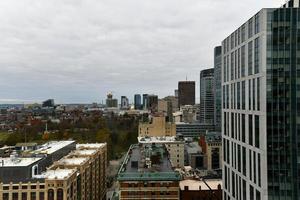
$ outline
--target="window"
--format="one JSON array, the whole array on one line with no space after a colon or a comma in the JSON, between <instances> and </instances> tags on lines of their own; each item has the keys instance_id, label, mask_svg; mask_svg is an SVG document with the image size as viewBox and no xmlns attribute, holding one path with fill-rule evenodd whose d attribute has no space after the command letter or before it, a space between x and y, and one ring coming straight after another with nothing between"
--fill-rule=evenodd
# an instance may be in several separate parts
<instances>
[{"instance_id":1,"label":"window","mask_svg":"<svg viewBox=\"0 0 300 200\"><path fill-rule=\"evenodd\" d=\"M248 38L251 38L253 34L253 21L251 18L248 22Z\"/></svg>"},{"instance_id":2,"label":"window","mask_svg":"<svg viewBox=\"0 0 300 200\"><path fill-rule=\"evenodd\" d=\"M249 169L249 175L251 181L252 179L252 152L249 148L249 166L248 171Z\"/></svg>"},{"instance_id":3,"label":"window","mask_svg":"<svg viewBox=\"0 0 300 200\"><path fill-rule=\"evenodd\" d=\"M23 200L27 200L27 193L26 192L22 192L21 200L22 199Z\"/></svg>"},{"instance_id":4,"label":"window","mask_svg":"<svg viewBox=\"0 0 300 200\"><path fill-rule=\"evenodd\" d=\"M237 82L237 109L240 109L240 82Z\"/></svg>"},{"instance_id":5,"label":"window","mask_svg":"<svg viewBox=\"0 0 300 200\"><path fill-rule=\"evenodd\" d=\"M250 200L254 200L254 191L253 186L249 185L250 189Z\"/></svg>"},{"instance_id":6,"label":"window","mask_svg":"<svg viewBox=\"0 0 300 200\"><path fill-rule=\"evenodd\" d=\"M2 197L4 197L1 199L5 200L9 200L9 193L3 193Z\"/></svg>"},{"instance_id":7,"label":"window","mask_svg":"<svg viewBox=\"0 0 300 200\"><path fill-rule=\"evenodd\" d=\"M234 78L234 52L232 52L231 55L231 80L235 79Z\"/></svg>"},{"instance_id":8,"label":"window","mask_svg":"<svg viewBox=\"0 0 300 200\"><path fill-rule=\"evenodd\" d=\"M245 142L245 114L242 114L242 122L241 127L242 125L241 129L242 135L242 142L246 143Z\"/></svg>"},{"instance_id":9,"label":"window","mask_svg":"<svg viewBox=\"0 0 300 200\"><path fill-rule=\"evenodd\" d=\"M251 87L251 80L249 80L248 83L248 104L249 108L247 109L251 110L251 92L252 94Z\"/></svg>"},{"instance_id":10,"label":"window","mask_svg":"<svg viewBox=\"0 0 300 200\"><path fill-rule=\"evenodd\" d=\"M18 193L12 193L12 200L18 200Z\"/></svg>"},{"instance_id":11,"label":"window","mask_svg":"<svg viewBox=\"0 0 300 200\"><path fill-rule=\"evenodd\" d=\"M255 98L256 100L255 95L256 91L255 87L256 89L255 84L255 79L253 79L252 84L252 95L253 93L252 98L252 109L255 110Z\"/></svg>"},{"instance_id":12,"label":"window","mask_svg":"<svg viewBox=\"0 0 300 200\"><path fill-rule=\"evenodd\" d=\"M253 175L254 179L254 183L256 183L256 153L257 152L253 151L253 173L254 171Z\"/></svg>"},{"instance_id":13,"label":"window","mask_svg":"<svg viewBox=\"0 0 300 200\"><path fill-rule=\"evenodd\" d=\"M242 172L245 177L246 175L246 148L244 147L242 147L242 166L243 164L242 169L243 169Z\"/></svg>"},{"instance_id":14,"label":"window","mask_svg":"<svg viewBox=\"0 0 300 200\"><path fill-rule=\"evenodd\" d=\"M260 27L259 18L259 12L255 17L255 34L259 33L260 29L260 28L259 25Z\"/></svg>"},{"instance_id":15,"label":"window","mask_svg":"<svg viewBox=\"0 0 300 200\"><path fill-rule=\"evenodd\" d=\"M226 71L227 68L227 66L226 63L227 65L226 60L226 56L224 56L224 62L223 75L224 82L228 81L226 79L227 76L226 75L227 69Z\"/></svg>"},{"instance_id":16,"label":"window","mask_svg":"<svg viewBox=\"0 0 300 200\"><path fill-rule=\"evenodd\" d=\"M243 179L242 183L243 181L243 200L247 200L247 199L246 196L247 198L246 194L246 190L247 192L246 187L246 181Z\"/></svg>"},{"instance_id":17,"label":"window","mask_svg":"<svg viewBox=\"0 0 300 200\"><path fill-rule=\"evenodd\" d=\"M259 73L259 38L257 38L255 39L254 52L254 71L255 75L257 73Z\"/></svg>"},{"instance_id":18,"label":"window","mask_svg":"<svg viewBox=\"0 0 300 200\"><path fill-rule=\"evenodd\" d=\"M241 77L245 77L245 45L241 47Z\"/></svg>"},{"instance_id":19,"label":"window","mask_svg":"<svg viewBox=\"0 0 300 200\"><path fill-rule=\"evenodd\" d=\"M257 78L257 108L258 112L260 109L260 80L261 79Z\"/></svg>"},{"instance_id":20,"label":"window","mask_svg":"<svg viewBox=\"0 0 300 200\"><path fill-rule=\"evenodd\" d=\"M232 196L235 197L235 174L236 173L232 172Z\"/></svg>"},{"instance_id":21,"label":"window","mask_svg":"<svg viewBox=\"0 0 300 200\"><path fill-rule=\"evenodd\" d=\"M40 192L39 195L39 200L44 200L44 192Z\"/></svg>"},{"instance_id":22,"label":"window","mask_svg":"<svg viewBox=\"0 0 300 200\"><path fill-rule=\"evenodd\" d=\"M241 172L241 147L239 144L237 149L238 151L238 171Z\"/></svg>"},{"instance_id":23,"label":"window","mask_svg":"<svg viewBox=\"0 0 300 200\"><path fill-rule=\"evenodd\" d=\"M242 100L242 110L245 110L245 104L246 106L245 99L246 98L245 91L245 81L242 81L242 96L241 94Z\"/></svg>"},{"instance_id":24,"label":"window","mask_svg":"<svg viewBox=\"0 0 300 200\"><path fill-rule=\"evenodd\" d=\"M261 200L261 196L259 191L257 189L256 191L256 200Z\"/></svg>"},{"instance_id":25,"label":"window","mask_svg":"<svg viewBox=\"0 0 300 200\"><path fill-rule=\"evenodd\" d=\"M259 144L260 140L260 135L259 131L260 133L259 120L259 116L257 115L255 115L255 147L259 148L260 146L260 142Z\"/></svg>"},{"instance_id":26,"label":"window","mask_svg":"<svg viewBox=\"0 0 300 200\"><path fill-rule=\"evenodd\" d=\"M261 188L261 158L259 152L258 155L258 184Z\"/></svg>"},{"instance_id":27,"label":"window","mask_svg":"<svg viewBox=\"0 0 300 200\"><path fill-rule=\"evenodd\" d=\"M31 192L30 195L30 200L36 200L36 192Z\"/></svg>"},{"instance_id":28,"label":"window","mask_svg":"<svg viewBox=\"0 0 300 200\"><path fill-rule=\"evenodd\" d=\"M252 75L253 73L253 43L251 40L248 44L248 75Z\"/></svg>"},{"instance_id":29,"label":"window","mask_svg":"<svg viewBox=\"0 0 300 200\"><path fill-rule=\"evenodd\" d=\"M249 115L249 118L248 123L249 121L248 128L248 135L249 133L248 141L249 145L253 145L253 126L252 115Z\"/></svg>"},{"instance_id":30,"label":"window","mask_svg":"<svg viewBox=\"0 0 300 200\"><path fill-rule=\"evenodd\" d=\"M245 23L242 27L241 34L241 38L242 42L241 40L242 44L245 40Z\"/></svg>"}]
</instances>

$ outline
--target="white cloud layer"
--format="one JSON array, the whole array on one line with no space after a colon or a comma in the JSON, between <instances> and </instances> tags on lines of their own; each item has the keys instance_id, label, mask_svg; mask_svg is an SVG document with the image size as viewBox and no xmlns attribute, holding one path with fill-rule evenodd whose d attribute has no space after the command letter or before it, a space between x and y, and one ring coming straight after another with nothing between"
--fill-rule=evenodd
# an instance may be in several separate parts
<instances>
[{"instance_id":1,"label":"white cloud layer","mask_svg":"<svg viewBox=\"0 0 300 200\"><path fill-rule=\"evenodd\" d=\"M186 76L191 80L196 80L199 85L199 72L203 69L213 67L213 48L221 43L223 39L250 17L264 7L279 7L283 0L176 0L49 0L45 1L37 0L10 0L0 2L0 99L41 99L54 98L59 102L89 102L96 101L100 102L108 91L113 91L117 96L126 95L131 99L135 93L154 93L162 97L173 93L179 80L184 80Z\"/></svg>"}]
</instances>

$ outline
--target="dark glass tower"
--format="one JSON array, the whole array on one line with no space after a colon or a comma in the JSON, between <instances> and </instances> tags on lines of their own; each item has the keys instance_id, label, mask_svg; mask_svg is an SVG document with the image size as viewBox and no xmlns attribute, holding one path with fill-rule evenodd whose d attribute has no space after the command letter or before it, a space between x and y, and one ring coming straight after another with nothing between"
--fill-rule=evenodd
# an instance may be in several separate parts
<instances>
[{"instance_id":1,"label":"dark glass tower","mask_svg":"<svg viewBox=\"0 0 300 200\"><path fill-rule=\"evenodd\" d=\"M221 77L222 59L222 48L221 46L217 46L214 50L214 121L216 128L217 131L221 131L221 121L222 117L221 106L222 97L221 94L222 90L221 83Z\"/></svg>"},{"instance_id":2,"label":"dark glass tower","mask_svg":"<svg viewBox=\"0 0 300 200\"><path fill-rule=\"evenodd\" d=\"M189 105L195 105L195 81L180 81L178 84L178 102L180 108L180 106Z\"/></svg>"},{"instance_id":3,"label":"dark glass tower","mask_svg":"<svg viewBox=\"0 0 300 200\"><path fill-rule=\"evenodd\" d=\"M202 70L200 73L200 123L205 124L214 124L214 91L214 67L210 69Z\"/></svg>"}]
</instances>

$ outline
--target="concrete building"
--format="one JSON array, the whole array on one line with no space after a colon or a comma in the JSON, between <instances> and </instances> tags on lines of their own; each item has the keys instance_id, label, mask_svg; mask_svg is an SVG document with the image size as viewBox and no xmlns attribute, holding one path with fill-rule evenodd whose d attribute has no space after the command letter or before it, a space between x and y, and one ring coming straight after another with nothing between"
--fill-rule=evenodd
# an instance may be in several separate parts
<instances>
[{"instance_id":1,"label":"concrete building","mask_svg":"<svg viewBox=\"0 0 300 200\"><path fill-rule=\"evenodd\" d=\"M199 137L202 135L205 135L207 131L213 131L215 130L215 126L214 125L195 123L187 123L180 122L176 123L176 135L180 135L184 137L198 138Z\"/></svg>"},{"instance_id":2,"label":"concrete building","mask_svg":"<svg viewBox=\"0 0 300 200\"><path fill-rule=\"evenodd\" d=\"M173 113L179 110L178 105L178 97L174 96L166 96L168 97L164 97L163 100L165 100L171 102L172 108L172 113Z\"/></svg>"},{"instance_id":3,"label":"concrete building","mask_svg":"<svg viewBox=\"0 0 300 200\"><path fill-rule=\"evenodd\" d=\"M150 144L148 145L132 145L129 150L119 171L117 178L120 186L119 193L120 200L131 199L133 200L138 199L160 199L179 200L180 198L179 182L181 178L180 174L172 169L171 164L169 160L167 155L167 151L162 144Z\"/></svg>"},{"instance_id":4,"label":"concrete building","mask_svg":"<svg viewBox=\"0 0 300 200\"><path fill-rule=\"evenodd\" d=\"M298 37L300 17L298 17L300 12L299 8L285 8L291 6L299 6L298 1L288 2L283 8L276 8L262 9L226 38L222 41L222 91L223 95L222 126L222 131L224 151L223 179L224 193L223 199L251 199L262 200L281 199L298 200L300 195L300 186L299 172L300 168L299 157L300 148L299 131L299 86L299 59L300 41Z\"/></svg>"},{"instance_id":5,"label":"concrete building","mask_svg":"<svg viewBox=\"0 0 300 200\"><path fill-rule=\"evenodd\" d=\"M118 100L117 99L113 99L113 97L112 93L108 93L107 96L106 103L106 107L109 108L117 108L118 106Z\"/></svg>"},{"instance_id":6,"label":"concrete building","mask_svg":"<svg viewBox=\"0 0 300 200\"><path fill-rule=\"evenodd\" d=\"M151 117L149 122L141 122L140 121L138 131L139 129L139 137L144 137L148 136L148 137L167 136L175 136L176 134L176 124L171 122L167 122L165 116L157 115Z\"/></svg>"},{"instance_id":7,"label":"concrete building","mask_svg":"<svg viewBox=\"0 0 300 200\"><path fill-rule=\"evenodd\" d=\"M206 155L203 153L201 148L198 142L188 142L190 143L186 143L184 147L185 155L185 164L186 166L190 166L194 169L206 169L206 164L205 166L206 160Z\"/></svg>"},{"instance_id":8,"label":"concrete building","mask_svg":"<svg viewBox=\"0 0 300 200\"><path fill-rule=\"evenodd\" d=\"M147 144L145 145L154 144L163 144L168 152L169 153L169 157L172 167L179 168L184 167L184 141L174 136L168 137L170 136L165 136L167 137L138 137L139 144Z\"/></svg>"},{"instance_id":9,"label":"concrete building","mask_svg":"<svg viewBox=\"0 0 300 200\"><path fill-rule=\"evenodd\" d=\"M156 95L148 95L147 102L147 106L148 110L152 111L150 112L152 113L156 113L158 110L158 96Z\"/></svg>"},{"instance_id":10,"label":"concrete building","mask_svg":"<svg viewBox=\"0 0 300 200\"><path fill-rule=\"evenodd\" d=\"M188 105L195 105L195 81L179 81L178 84L178 107L180 108L181 106Z\"/></svg>"},{"instance_id":11,"label":"concrete building","mask_svg":"<svg viewBox=\"0 0 300 200\"><path fill-rule=\"evenodd\" d=\"M142 109L141 95L139 94L135 94L134 97L134 108L135 110L139 110Z\"/></svg>"},{"instance_id":12,"label":"concrete building","mask_svg":"<svg viewBox=\"0 0 300 200\"><path fill-rule=\"evenodd\" d=\"M221 128L222 114L221 109L222 111L222 84L221 80L222 74L221 76L222 64L222 48L221 46L217 46L214 50L214 123L216 127L216 130L221 132Z\"/></svg>"},{"instance_id":13,"label":"concrete building","mask_svg":"<svg viewBox=\"0 0 300 200\"><path fill-rule=\"evenodd\" d=\"M192 199L199 200L222 200L222 180L216 179L205 179L199 180L191 179L188 179L180 181L180 186L181 200L194 200Z\"/></svg>"},{"instance_id":14,"label":"concrete building","mask_svg":"<svg viewBox=\"0 0 300 200\"><path fill-rule=\"evenodd\" d=\"M199 143L201 147L202 151L206 156L205 165L207 170L218 170L222 168L223 161L222 152L222 142L221 133L215 132L208 132L204 137L204 135L200 137Z\"/></svg>"},{"instance_id":15,"label":"concrete building","mask_svg":"<svg viewBox=\"0 0 300 200\"><path fill-rule=\"evenodd\" d=\"M200 123L205 124L214 124L214 75L214 67L210 69L202 70L200 73Z\"/></svg>"},{"instance_id":16,"label":"concrete building","mask_svg":"<svg viewBox=\"0 0 300 200\"><path fill-rule=\"evenodd\" d=\"M171 121L170 122L173 120L172 109L172 102L167 100L161 99L159 99L158 102L158 113L163 113L166 118L167 116L167 121Z\"/></svg>"},{"instance_id":17,"label":"concrete building","mask_svg":"<svg viewBox=\"0 0 300 200\"><path fill-rule=\"evenodd\" d=\"M129 101L127 97L125 96L121 96L121 109L125 110L129 109Z\"/></svg>"},{"instance_id":18,"label":"concrete building","mask_svg":"<svg viewBox=\"0 0 300 200\"><path fill-rule=\"evenodd\" d=\"M23 199L26 200L52 200L85 199L93 198L94 199L105 199L106 191L106 144L84 144L76 145L74 141L60 141L47 143L34 150L18 151L19 155L13 154L9 157L4 157L0 158L1 165L0 168L0 199L7 200ZM91 148L95 151L93 155L86 152Z\"/></svg>"}]
</instances>

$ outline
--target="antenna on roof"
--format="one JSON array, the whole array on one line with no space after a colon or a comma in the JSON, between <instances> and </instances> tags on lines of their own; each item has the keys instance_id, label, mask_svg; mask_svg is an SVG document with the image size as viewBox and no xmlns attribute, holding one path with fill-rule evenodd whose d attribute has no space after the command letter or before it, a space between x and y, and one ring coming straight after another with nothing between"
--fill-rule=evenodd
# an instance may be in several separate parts
<instances>
[{"instance_id":1,"label":"antenna on roof","mask_svg":"<svg viewBox=\"0 0 300 200\"><path fill-rule=\"evenodd\" d=\"M186 76L186 82L187 80L187 74Z\"/></svg>"}]
</instances>

